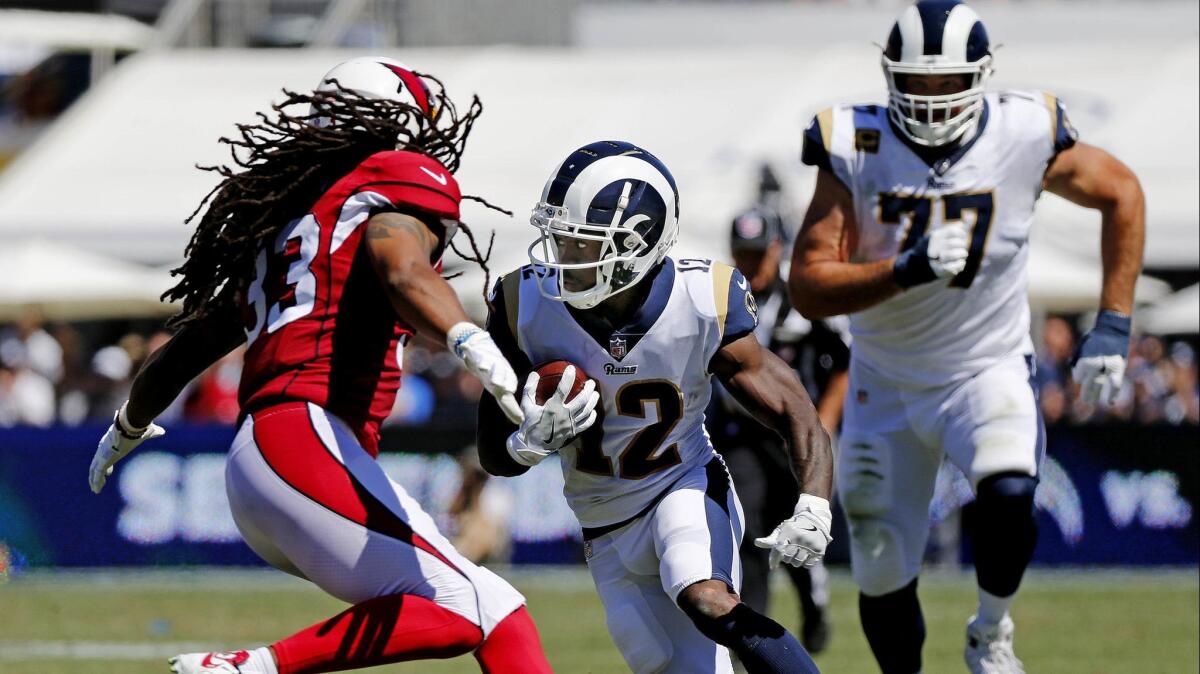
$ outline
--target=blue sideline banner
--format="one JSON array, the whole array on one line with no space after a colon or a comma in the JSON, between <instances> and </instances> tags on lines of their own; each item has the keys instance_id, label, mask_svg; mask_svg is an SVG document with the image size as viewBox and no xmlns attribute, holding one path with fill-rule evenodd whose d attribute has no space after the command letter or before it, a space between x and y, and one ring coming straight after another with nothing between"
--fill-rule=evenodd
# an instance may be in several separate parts
<instances>
[{"instance_id":1,"label":"blue sideline banner","mask_svg":"<svg viewBox=\"0 0 1200 674\"><path fill-rule=\"evenodd\" d=\"M38 566L213 565L252 565L264 563L243 543L230 513L224 483L225 454L235 434L231 427L173 425L164 438L145 444L120 464L101 495L92 494L86 483L92 453L106 427L35 428L0 429L0 577L9 567ZM519 479L491 479L483 496L506 521L515 563L568 563L582 560L578 525L562 496L563 479L557 462L547 461ZM461 485L461 469L455 456L473 443L473 428L404 428L385 433L380 463L435 519L445 533L453 524L447 513ZM402 446L419 450L415 452L385 451Z\"/></svg>"},{"instance_id":2,"label":"blue sideline banner","mask_svg":"<svg viewBox=\"0 0 1200 674\"><path fill-rule=\"evenodd\" d=\"M69 428L0 430L0 574L20 566L246 565L263 563L243 544L230 515L224 485L224 457L235 431L223 426L173 426L166 437L144 446L121 464L102 495L93 495L87 487L88 465L103 426ZM1043 469L1037 499L1040 533L1035 561L1046 564L1200 564L1200 529L1195 515L1200 496L1200 460L1194 428L1107 427L1050 429L1050 452ZM491 480L487 499L506 522L515 563L580 561L578 525L561 496L562 478L558 464L549 460L521 478ZM446 514L461 484L460 465L453 455L469 447L473 437L462 429L406 428L384 436L384 449L404 448L405 452L386 451L379 457L387 472L412 494L447 532L452 523ZM971 526L970 489L961 476L948 472L939 485L933 516L963 507L963 559L969 563Z\"/></svg>"}]
</instances>

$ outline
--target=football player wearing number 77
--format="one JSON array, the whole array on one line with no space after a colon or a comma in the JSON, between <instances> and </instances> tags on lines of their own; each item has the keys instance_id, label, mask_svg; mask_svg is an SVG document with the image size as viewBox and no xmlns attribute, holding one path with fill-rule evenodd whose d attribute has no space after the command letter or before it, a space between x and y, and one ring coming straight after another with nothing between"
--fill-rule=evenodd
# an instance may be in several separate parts
<instances>
[{"instance_id":1,"label":"football player wearing number 77","mask_svg":"<svg viewBox=\"0 0 1200 674\"><path fill-rule=\"evenodd\" d=\"M523 424L512 424L486 395L480 402L478 441L481 463L491 474L517 475L557 452L565 479L565 496L583 527L586 559L606 612L610 636L634 673L732 674L731 649L749 673L812 674L817 669L794 635L740 601L741 566L738 554L745 523L728 473L702 425L714 374L757 419L784 436L802 492L792 516L758 544L772 548L774 561L807 566L820 560L829 541L832 462L829 440L795 371L755 340L757 309L746 279L732 267L707 260L666 257L678 234L678 193L672 175L658 158L628 142L600 141L574 151L552 174L530 219L540 234L529 250L531 264L504 276L493 291L487 328L519 374L528 375L522 392Z\"/></svg>"},{"instance_id":2,"label":"football player wearing number 77","mask_svg":"<svg viewBox=\"0 0 1200 674\"><path fill-rule=\"evenodd\" d=\"M503 579L459 555L416 501L376 463L380 422L389 413L399 387L402 345L417 331L442 339L482 383L508 420L521 421L515 372L487 333L469 322L453 288L441 277L441 258L458 228L461 195L455 177L468 131L479 113L478 101L460 115L437 82L389 58L361 57L336 65L312 94L291 94L276 119L245 127L240 167L228 169L188 248L180 282L169 294L183 302L172 339L146 362L96 452L88 478L93 491L100 494L116 462L165 431L152 422L190 380L237 345L249 342L239 393L242 419L226 465L226 486L233 517L248 545L272 566L308 580L351 606L340 614L265 647L183 655L170 659L176 674L303 674L373 667L399 661L473 654L484 672L521 674L550 672L522 596ZM298 103L309 103L308 114L293 114Z\"/></svg>"},{"instance_id":3,"label":"football player wearing number 77","mask_svg":"<svg viewBox=\"0 0 1200 674\"><path fill-rule=\"evenodd\" d=\"M794 251L789 282L793 304L809 319L849 313L853 343L838 466L839 492L850 526L853 574L860 588L860 620L875 657L886 674L913 674L920 671L924 628L915 588L928 531L928 507L943 454L966 474L976 492L975 529L971 537L979 589L979 608L968 624L964 660L972 673L1009 674L1024 671L1013 650L1013 623L1008 611L1036 542L1033 502L1045 438L1030 377L1034 361L1026 287L1030 232L1036 200L1044 189L1100 213L1103 280L1096 326L1083 338L1072 370L1086 402L1111 403L1121 382L1128 348L1135 282L1140 269L1145 229L1143 192L1132 172L1104 150L1079 142L1059 99L1043 91L984 92L992 64L988 35L977 13L957 0L922 0L907 8L893 25L881 58L890 93L888 105L843 105L818 113L804 135L802 160L818 169L816 189Z\"/></svg>"}]
</instances>

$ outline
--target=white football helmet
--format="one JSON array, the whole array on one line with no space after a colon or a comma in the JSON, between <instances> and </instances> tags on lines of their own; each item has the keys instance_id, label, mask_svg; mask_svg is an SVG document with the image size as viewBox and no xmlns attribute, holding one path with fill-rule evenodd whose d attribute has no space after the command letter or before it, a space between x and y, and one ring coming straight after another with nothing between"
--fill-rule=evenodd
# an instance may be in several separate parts
<instances>
[{"instance_id":1,"label":"white football helmet","mask_svg":"<svg viewBox=\"0 0 1200 674\"><path fill-rule=\"evenodd\" d=\"M976 125L983 109L984 86L992 71L992 58L987 32L977 13L958 0L919 0L904 11L894 24L882 55L882 67L889 86L889 116L898 129L911 141L922 146L934 147L957 141ZM906 76L960 74L969 76L970 84L961 91L945 95L913 95L905 87Z\"/></svg>"},{"instance_id":2,"label":"white football helmet","mask_svg":"<svg viewBox=\"0 0 1200 674\"><path fill-rule=\"evenodd\" d=\"M678 193L673 177L663 163L647 151L623 141L599 141L575 150L551 175L531 216L531 223L541 234L527 249L531 264L540 277L539 287L543 295L581 309L591 309L606 299L635 285L664 259L678 237ZM585 261L562 261L559 246L595 241L601 242L598 259ZM563 270L596 269L596 282L589 288L573 291L565 288Z\"/></svg>"},{"instance_id":3,"label":"white football helmet","mask_svg":"<svg viewBox=\"0 0 1200 674\"><path fill-rule=\"evenodd\" d=\"M336 92L339 86L365 98L393 100L411 105L421 110L432 119L436 119L436 112L431 93L424 81L402 62L387 57L370 56L353 58L338 64L324 75L315 91L320 92ZM310 114L315 115L314 124L322 127L329 124L329 119L319 116L319 106L314 103Z\"/></svg>"}]
</instances>

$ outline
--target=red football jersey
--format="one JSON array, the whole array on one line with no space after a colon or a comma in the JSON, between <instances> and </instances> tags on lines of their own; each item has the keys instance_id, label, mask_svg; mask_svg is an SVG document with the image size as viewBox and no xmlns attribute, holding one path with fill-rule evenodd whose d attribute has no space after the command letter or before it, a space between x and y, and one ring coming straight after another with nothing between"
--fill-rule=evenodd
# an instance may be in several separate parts
<instances>
[{"instance_id":1,"label":"red football jersey","mask_svg":"<svg viewBox=\"0 0 1200 674\"><path fill-rule=\"evenodd\" d=\"M374 154L323 193L306 215L289 223L257 257L255 281L248 288L243 308L248 345L238 396L243 414L284 401L314 402L348 423L369 453L377 454L379 424L389 413L400 385L401 369L400 349L414 329L398 318L360 242L368 219L375 212L392 210L458 221L461 194L453 176L437 161L419 153L391 151ZM443 229L431 265L440 271L447 230Z\"/></svg>"}]
</instances>

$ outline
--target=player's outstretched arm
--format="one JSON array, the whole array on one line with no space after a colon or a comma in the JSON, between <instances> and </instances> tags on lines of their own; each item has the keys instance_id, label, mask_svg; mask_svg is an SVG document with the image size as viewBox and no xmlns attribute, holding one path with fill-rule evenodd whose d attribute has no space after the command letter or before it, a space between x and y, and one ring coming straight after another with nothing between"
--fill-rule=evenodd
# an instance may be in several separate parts
<instances>
[{"instance_id":1,"label":"player's outstretched arm","mask_svg":"<svg viewBox=\"0 0 1200 674\"><path fill-rule=\"evenodd\" d=\"M1138 180L1131 170L1107 152L1083 143L1077 143L1057 154L1048 167L1044 179L1044 188L1079 205L1100 210L1102 218L1101 248L1103 275L1100 309L1094 328L1082 339L1072 360L1072 376L1081 386L1081 398L1086 402L1114 403L1123 378L1129 346L1135 283L1141 268L1145 235L1145 199Z\"/></svg>"},{"instance_id":2,"label":"player's outstretched arm","mask_svg":"<svg viewBox=\"0 0 1200 674\"><path fill-rule=\"evenodd\" d=\"M709 367L734 397L762 424L780 434L787 445L794 472L803 492L828 500L832 488L833 458L829 436L825 431L815 409L795 371L785 362L760 344L752 333L735 340L719 349Z\"/></svg>"},{"instance_id":3,"label":"player's outstretched arm","mask_svg":"<svg viewBox=\"0 0 1200 674\"><path fill-rule=\"evenodd\" d=\"M128 422L139 428L147 426L170 405L189 382L245 341L246 337L240 317L235 309L229 308L184 325L163 346L148 357L135 377L125 409Z\"/></svg>"},{"instance_id":4,"label":"player's outstretched arm","mask_svg":"<svg viewBox=\"0 0 1200 674\"><path fill-rule=\"evenodd\" d=\"M438 237L419 218L395 212L384 212L372 216L367 223L365 244L374 268L395 310L404 320L417 329L445 340L451 350L497 399L505 415L516 423L523 418L515 397L518 381L516 375L489 335L471 322L453 289L431 265L431 258L439 243Z\"/></svg>"},{"instance_id":5,"label":"player's outstretched arm","mask_svg":"<svg viewBox=\"0 0 1200 674\"><path fill-rule=\"evenodd\" d=\"M100 441L89 470L89 484L94 493L101 491L116 462L125 457L144 441L163 435L164 430L152 421L169 406L189 382L245 340L240 318L234 309L226 309L186 324L163 346L148 357L132 382L130 398L115 415L113 423Z\"/></svg>"},{"instance_id":6,"label":"player's outstretched arm","mask_svg":"<svg viewBox=\"0 0 1200 674\"><path fill-rule=\"evenodd\" d=\"M437 235L417 217L395 212L383 212L373 216L368 220L364 243L371 260L394 308L401 317L419 331L443 340L452 327L469 319L454 290L431 265L430 259L439 243Z\"/></svg>"},{"instance_id":7,"label":"player's outstretched arm","mask_svg":"<svg viewBox=\"0 0 1200 674\"><path fill-rule=\"evenodd\" d=\"M788 282L792 303L803 316L814 320L866 309L900 293L902 289L893 278L894 259L859 264L849 262L850 253L853 249L856 230L853 199L845 185L829 171L823 169L818 172L817 183L794 248Z\"/></svg>"},{"instance_id":8,"label":"player's outstretched arm","mask_svg":"<svg viewBox=\"0 0 1200 674\"><path fill-rule=\"evenodd\" d=\"M1048 167L1044 179L1045 189L1078 205L1099 210L1102 217L1101 249L1103 268L1103 285L1099 309L1113 311L1129 316L1133 307L1134 287L1141 269L1145 237L1145 198L1138 179L1129 168L1107 152L1094 146L1079 142L1058 154Z\"/></svg>"},{"instance_id":9,"label":"player's outstretched arm","mask_svg":"<svg viewBox=\"0 0 1200 674\"><path fill-rule=\"evenodd\" d=\"M723 346L714 357L711 368L737 400L761 422L780 433L786 442L801 491L792 516L782 522L767 536L755 540L755 546L771 549L769 560L772 569L782 561L795 566L812 566L820 562L830 541L831 515L829 500L832 487L833 456L828 435L822 427L816 411L797 375L783 360L760 345L751 333Z\"/></svg>"}]
</instances>

